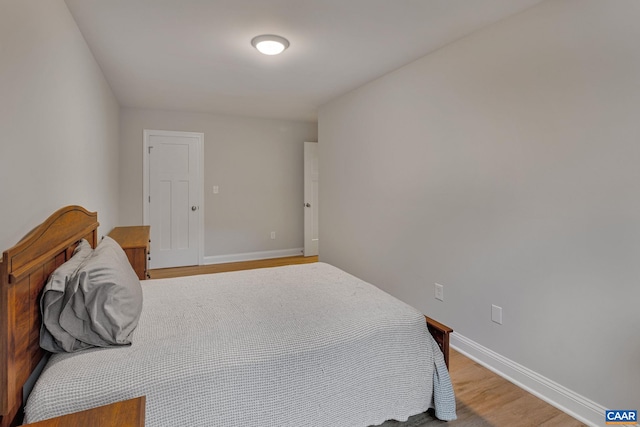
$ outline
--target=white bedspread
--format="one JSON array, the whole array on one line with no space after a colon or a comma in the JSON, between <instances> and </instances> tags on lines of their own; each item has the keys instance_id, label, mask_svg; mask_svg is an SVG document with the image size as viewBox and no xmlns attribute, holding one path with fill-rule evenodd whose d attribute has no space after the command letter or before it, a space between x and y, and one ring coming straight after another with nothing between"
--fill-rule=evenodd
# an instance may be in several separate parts
<instances>
[{"instance_id":1,"label":"white bedspread","mask_svg":"<svg viewBox=\"0 0 640 427\"><path fill-rule=\"evenodd\" d=\"M36 385L26 405L26 422L33 422L146 394L146 426L222 426L363 427L380 424L389 419L404 420L431 407L435 388L436 415L443 419L455 419L455 401L442 356L427 329L421 313L373 286L327 264L316 263L303 265L149 281L143 281L144 308L130 347L88 350L79 353L53 355Z\"/></svg>"}]
</instances>

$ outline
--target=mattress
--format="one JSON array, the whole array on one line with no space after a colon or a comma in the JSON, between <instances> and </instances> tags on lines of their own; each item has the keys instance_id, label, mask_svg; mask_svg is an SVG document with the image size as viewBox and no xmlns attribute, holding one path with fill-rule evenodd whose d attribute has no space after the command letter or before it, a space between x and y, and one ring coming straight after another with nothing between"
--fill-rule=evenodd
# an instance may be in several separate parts
<instances>
[{"instance_id":1,"label":"mattress","mask_svg":"<svg viewBox=\"0 0 640 427\"><path fill-rule=\"evenodd\" d=\"M34 422L139 396L146 395L146 426L242 426L246 427L367 426L380 424L389 419L402 421L435 405L437 417L446 420L455 419L455 399L442 355L426 327L424 317L420 312L377 288L328 264L311 264L176 278L143 281L143 310L130 347L85 350L79 353L52 355L25 405L25 422Z\"/></svg>"}]
</instances>

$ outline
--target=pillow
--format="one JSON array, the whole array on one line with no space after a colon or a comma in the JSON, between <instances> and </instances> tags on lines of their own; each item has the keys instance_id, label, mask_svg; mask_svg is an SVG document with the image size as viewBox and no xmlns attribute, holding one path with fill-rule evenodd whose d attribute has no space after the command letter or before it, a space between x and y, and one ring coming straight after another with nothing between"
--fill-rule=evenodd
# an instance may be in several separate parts
<instances>
[{"instance_id":1,"label":"pillow","mask_svg":"<svg viewBox=\"0 0 640 427\"><path fill-rule=\"evenodd\" d=\"M67 283L59 323L64 330L76 339L74 346L64 351L76 351L92 346L100 347L130 345L132 333L137 326L142 308L142 291L140 282L121 246L106 235L91 255L83 263Z\"/></svg>"},{"instance_id":2,"label":"pillow","mask_svg":"<svg viewBox=\"0 0 640 427\"><path fill-rule=\"evenodd\" d=\"M50 276L43 290L42 296L40 300L40 308L42 317L42 321L40 333L40 347L51 352L61 352L73 345L75 338L70 335L63 329L59 326L59 319L62 308L64 292L69 278L73 276L83 262L92 254L93 250L88 242L83 239L77 246L70 259L58 267Z\"/></svg>"}]
</instances>

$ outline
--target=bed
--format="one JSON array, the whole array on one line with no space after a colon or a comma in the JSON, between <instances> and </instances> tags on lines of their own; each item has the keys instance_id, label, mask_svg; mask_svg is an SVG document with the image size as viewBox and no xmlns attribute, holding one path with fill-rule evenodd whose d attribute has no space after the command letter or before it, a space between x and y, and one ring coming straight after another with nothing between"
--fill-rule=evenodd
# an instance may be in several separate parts
<instances>
[{"instance_id":1,"label":"bed","mask_svg":"<svg viewBox=\"0 0 640 427\"><path fill-rule=\"evenodd\" d=\"M52 355L44 368L26 404L26 421L31 422L140 396L146 396L146 426L184 425L233 426L373 426L390 419L404 420L433 406L437 417L447 420L455 419L455 401L442 350L429 332L422 314L371 285L328 264L313 264L141 282L144 305L131 345ZM1 328L0 405L3 427L19 422L23 406L23 386L42 363L45 353L40 347L40 294L50 274L69 259L81 239L86 239L93 248L97 245L97 215L76 205L58 210L14 247L4 252L1 265Z\"/></svg>"}]
</instances>

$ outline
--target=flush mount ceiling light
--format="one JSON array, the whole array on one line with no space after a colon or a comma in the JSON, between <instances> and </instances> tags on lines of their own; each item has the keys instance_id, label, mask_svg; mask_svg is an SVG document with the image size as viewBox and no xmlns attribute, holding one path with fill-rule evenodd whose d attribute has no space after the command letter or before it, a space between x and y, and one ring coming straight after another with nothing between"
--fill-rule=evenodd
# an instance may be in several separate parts
<instances>
[{"instance_id":1,"label":"flush mount ceiling light","mask_svg":"<svg viewBox=\"0 0 640 427\"><path fill-rule=\"evenodd\" d=\"M276 55L281 53L289 47L289 41L281 36L273 35L261 35L254 37L251 41L251 43L257 50L266 55Z\"/></svg>"}]
</instances>

